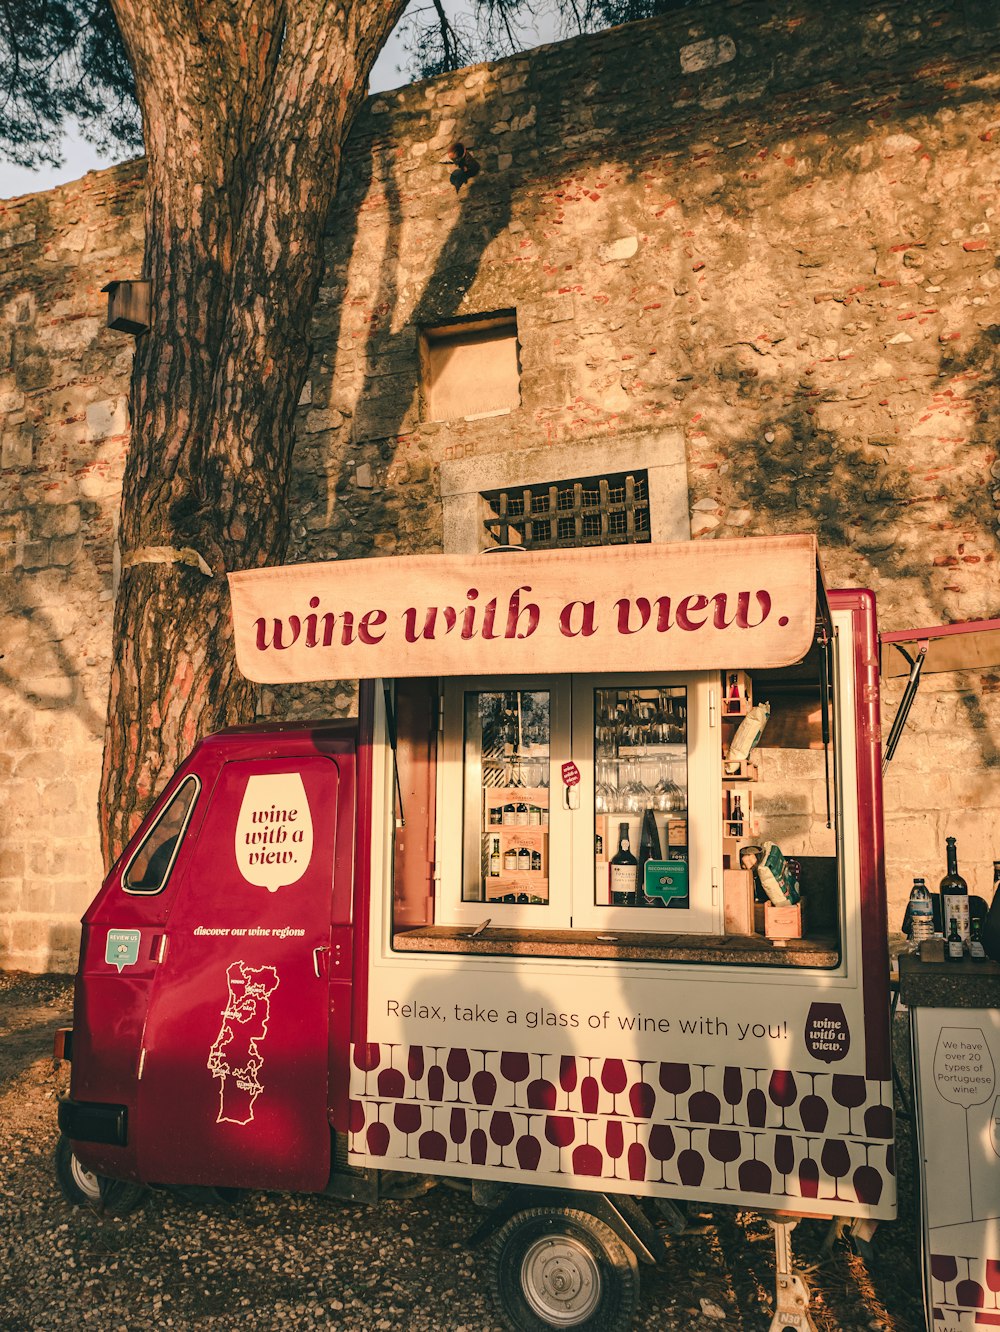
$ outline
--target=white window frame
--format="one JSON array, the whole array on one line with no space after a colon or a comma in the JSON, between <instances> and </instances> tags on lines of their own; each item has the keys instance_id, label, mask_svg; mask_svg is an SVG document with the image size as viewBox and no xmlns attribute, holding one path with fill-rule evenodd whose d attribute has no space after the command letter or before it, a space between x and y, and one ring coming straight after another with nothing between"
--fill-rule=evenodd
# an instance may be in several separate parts
<instances>
[{"instance_id":1,"label":"white window frame","mask_svg":"<svg viewBox=\"0 0 1000 1332\"><path fill-rule=\"evenodd\" d=\"M443 707L438 777L436 925L476 925L489 918L492 926L545 931L573 929L624 932L721 934L722 926L722 837L720 732L713 720L719 693L716 672L605 673L540 677L457 677L442 681ZM652 912L632 907L598 906L595 901L593 689L623 687L683 685L688 696L688 815L690 906L682 910ZM468 777L464 762L464 703L466 692L536 690L550 694L548 904L524 905L462 900L466 800L479 797L478 776ZM572 758L580 772L580 784L571 790L562 783L562 763Z\"/></svg>"}]
</instances>

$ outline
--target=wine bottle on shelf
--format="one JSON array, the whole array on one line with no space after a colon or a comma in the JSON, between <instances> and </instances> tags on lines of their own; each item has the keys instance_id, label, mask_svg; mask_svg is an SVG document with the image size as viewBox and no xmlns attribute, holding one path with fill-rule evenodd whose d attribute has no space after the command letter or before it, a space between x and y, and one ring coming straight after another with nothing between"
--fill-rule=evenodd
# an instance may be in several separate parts
<instances>
[{"instance_id":1,"label":"wine bottle on shelf","mask_svg":"<svg viewBox=\"0 0 1000 1332\"><path fill-rule=\"evenodd\" d=\"M510 846L504 854L503 863L505 871L512 872L516 872L518 867L517 850Z\"/></svg>"},{"instance_id":2,"label":"wine bottle on shelf","mask_svg":"<svg viewBox=\"0 0 1000 1332\"><path fill-rule=\"evenodd\" d=\"M637 886L637 861L630 849L628 822L621 822L619 826L619 842L617 851L610 861L610 880L611 900L614 905L634 904Z\"/></svg>"},{"instance_id":3,"label":"wine bottle on shelf","mask_svg":"<svg viewBox=\"0 0 1000 1332\"><path fill-rule=\"evenodd\" d=\"M517 867L519 872L530 872L531 864L531 856L530 849L526 847L521 847L517 854Z\"/></svg>"},{"instance_id":4,"label":"wine bottle on shelf","mask_svg":"<svg viewBox=\"0 0 1000 1332\"><path fill-rule=\"evenodd\" d=\"M499 837L492 837L492 847L489 860L489 877L499 877L501 872L501 863L500 842Z\"/></svg>"},{"instance_id":5,"label":"wine bottle on shelf","mask_svg":"<svg viewBox=\"0 0 1000 1332\"><path fill-rule=\"evenodd\" d=\"M515 824L519 826L527 826L529 823L529 815L528 806L526 802L522 800L517 803L515 810Z\"/></svg>"},{"instance_id":6,"label":"wine bottle on shelf","mask_svg":"<svg viewBox=\"0 0 1000 1332\"><path fill-rule=\"evenodd\" d=\"M969 955L972 961L983 962L987 959L982 937L983 919L977 916L972 919L970 925Z\"/></svg>"},{"instance_id":7,"label":"wine bottle on shelf","mask_svg":"<svg viewBox=\"0 0 1000 1332\"><path fill-rule=\"evenodd\" d=\"M950 921L950 930L947 936L945 951L946 960L950 962L961 961L964 956L964 946L959 931L958 918L952 917Z\"/></svg>"},{"instance_id":8,"label":"wine bottle on shelf","mask_svg":"<svg viewBox=\"0 0 1000 1332\"><path fill-rule=\"evenodd\" d=\"M650 809L646 809L643 816L640 838L637 873L636 902L641 905L656 906L660 904L661 899L647 897L645 893L645 866L648 860L661 860L661 851L659 837L654 812Z\"/></svg>"},{"instance_id":9,"label":"wine bottle on shelf","mask_svg":"<svg viewBox=\"0 0 1000 1332\"><path fill-rule=\"evenodd\" d=\"M530 854L530 867L532 872L540 872L542 867L542 859L541 854L538 850L533 849Z\"/></svg>"},{"instance_id":10,"label":"wine bottle on shelf","mask_svg":"<svg viewBox=\"0 0 1000 1332\"><path fill-rule=\"evenodd\" d=\"M970 917L968 889L965 879L958 873L956 841L954 837L946 837L947 872L940 884L942 920L943 926L953 920L957 923L959 936L963 943L970 939Z\"/></svg>"},{"instance_id":11,"label":"wine bottle on shelf","mask_svg":"<svg viewBox=\"0 0 1000 1332\"><path fill-rule=\"evenodd\" d=\"M730 823L730 835L739 838L743 836L744 822L744 817L742 808L740 794L735 794L733 801Z\"/></svg>"},{"instance_id":12,"label":"wine bottle on shelf","mask_svg":"<svg viewBox=\"0 0 1000 1332\"><path fill-rule=\"evenodd\" d=\"M516 813L515 806L512 800L509 800L503 804L502 813L502 821L504 825L513 825L516 820Z\"/></svg>"}]
</instances>

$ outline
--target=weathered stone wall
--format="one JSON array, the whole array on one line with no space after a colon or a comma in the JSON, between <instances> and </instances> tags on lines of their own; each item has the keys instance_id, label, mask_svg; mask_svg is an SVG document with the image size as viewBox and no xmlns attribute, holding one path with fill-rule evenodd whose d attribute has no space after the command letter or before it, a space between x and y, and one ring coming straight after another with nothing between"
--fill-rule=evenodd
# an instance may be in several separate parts
<instances>
[{"instance_id":1,"label":"weathered stone wall","mask_svg":"<svg viewBox=\"0 0 1000 1332\"><path fill-rule=\"evenodd\" d=\"M110 657L113 536L128 429L127 390L132 358L132 342L105 328L106 299L100 289L109 279L139 272L143 234L141 169L134 165L100 173L48 193L0 204L0 599L3 609L0 670L0 967L60 970L75 966L80 916L102 878L96 812Z\"/></svg>"},{"instance_id":2,"label":"weathered stone wall","mask_svg":"<svg viewBox=\"0 0 1000 1332\"><path fill-rule=\"evenodd\" d=\"M816 529L830 584L874 587L884 628L1000 614L996 574L1000 472L996 440L1000 143L997 5L838 4L836 10L800 3L708 5L372 98L354 130L328 235L328 267L315 316L315 355L297 426L292 560L439 550L447 537L441 499L460 467L517 470L519 457L634 453L687 458L685 506L694 538ZM67 930L98 880L93 819L108 652L111 524L123 439L128 342L101 328L103 282L139 271L139 174L123 167L40 197L10 202L0 214L2 342L4 584L24 648L5 650L2 839L0 965L65 965ZM956 834L972 890L987 891L1000 783L1000 673L930 681L886 784L891 923L897 922L912 872L938 877L945 831ZM521 361L521 406L504 416L441 422L424 420L418 330L461 316L515 308ZM264 711L293 712L347 706L347 685L312 693L268 692ZM445 150L457 139L472 147L482 172L456 190ZM900 691L886 690L888 717Z\"/></svg>"}]
</instances>

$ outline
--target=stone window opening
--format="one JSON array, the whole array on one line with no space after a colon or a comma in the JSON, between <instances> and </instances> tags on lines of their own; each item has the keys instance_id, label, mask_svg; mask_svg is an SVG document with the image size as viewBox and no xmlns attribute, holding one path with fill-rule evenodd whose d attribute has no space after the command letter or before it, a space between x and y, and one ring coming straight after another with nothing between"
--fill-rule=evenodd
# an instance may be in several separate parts
<instances>
[{"instance_id":1,"label":"stone window opening","mask_svg":"<svg viewBox=\"0 0 1000 1332\"><path fill-rule=\"evenodd\" d=\"M520 363L515 310L504 310L457 320L421 330L420 351L423 418L429 421L477 418L508 413L520 406Z\"/></svg>"}]
</instances>

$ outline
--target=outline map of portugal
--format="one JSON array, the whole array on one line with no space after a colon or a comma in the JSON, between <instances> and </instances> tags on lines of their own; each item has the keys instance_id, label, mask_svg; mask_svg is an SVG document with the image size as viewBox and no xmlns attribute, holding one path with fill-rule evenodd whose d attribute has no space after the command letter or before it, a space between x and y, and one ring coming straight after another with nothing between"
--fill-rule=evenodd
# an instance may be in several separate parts
<instances>
[{"instance_id":1,"label":"outline map of portugal","mask_svg":"<svg viewBox=\"0 0 1000 1332\"><path fill-rule=\"evenodd\" d=\"M263 1063L260 1047L266 1037L270 1015L270 997L279 984L278 973L273 966L250 967L241 960L230 964L227 970L228 996L219 1033L209 1055L208 1068L212 1075L220 1080L220 1109L216 1122L247 1124L253 1120L255 1100L264 1089L259 1076Z\"/></svg>"}]
</instances>

